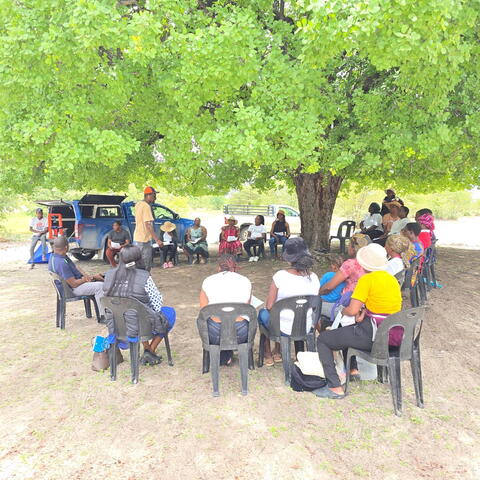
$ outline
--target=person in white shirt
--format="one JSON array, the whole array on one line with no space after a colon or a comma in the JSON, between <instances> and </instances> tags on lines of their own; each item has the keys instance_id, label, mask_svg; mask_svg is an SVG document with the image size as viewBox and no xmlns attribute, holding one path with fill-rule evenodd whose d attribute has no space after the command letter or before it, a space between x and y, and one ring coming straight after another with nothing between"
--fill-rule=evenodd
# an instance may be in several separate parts
<instances>
[{"instance_id":1,"label":"person in white shirt","mask_svg":"<svg viewBox=\"0 0 480 480\"><path fill-rule=\"evenodd\" d=\"M363 220L360 224L361 232L369 236L371 240L380 237L383 233L383 229L382 224L383 218L380 213L381 209L378 203L372 202L369 207L368 211Z\"/></svg>"},{"instance_id":2,"label":"person in white shirt","mask_svg":"<svg viewBox=\"0 0 480 480\"><path fill-rule=\"evenodd\" d=\"M407 238L402 235L390 235L387 239L385 246L389 260L385 270L389 273L394 276L401 272L405 269L405 262L403 258L409 247L410 242Z\"/></svg>"},{"instance_id":3,"label":"person in white shirt","mask_svg":"<svg viewBox=\"0 0 480 480\"><path fill-rule=\"evenodd\" d=\"M251 249L252 247L257 246L258 248L257 254L264 254L264 243L265 245L267 231L264 224L265 223L263 215L257 215L255 218L255 224L249 226L247 235L247 239L244 244L244 248L247 253L250 262L254 261L258 261L259 256L252 256Z\"/></svg>"},{"instance_id":4,"label":"person in white shirt","mask_svg":"<svg viewBox=\"0 0 480 480\"><path fill-rule=\"evenodd\" d=\"M311 255L303 238L299 237L295 237L287 240L282 253L282 259L290 263L289 267L274 274L267 299L265 303L266 307L259 312L258 321L268 331L270 318L270 310L276 301L300 295L317 295L320 287L320 283L317 275L310 270L314 263L314 259ZM272 356L270 341L267 340L265 344L265 366L271 366L282 361L279 343L276 343ZM294 316L294 312L289 310L281 311L280 322L280 329L283 334L290 335L292 328ZM307 315L307 332L312 326L312 313L310 310Z\"/></svg>"},{"instance_id":5,"label":"person in white shirt","mask_svg":"<svg viewBox=\"0 0 480 480\"><path fill-rule=\"evenodd\" d=\"M32 218L30 222L29 229L33 234L31 241L30 250L30 256L31 268L35 267L34 266L34 253L36 245L40 240L42 247L42 261L46 262L47 251L46 236L48 229L48 220L43 215L43 210L40 208L36 208L36 216Z\"/></svg>"},{"instance_id":6,"label":"person in white shirt","mask_svg":"<svg viewBox=\"0 0 480 480\"><path fill-rule=\"evenodd\" d=\"M409 211L408 207L404 206L402 206L399 211L399 219L393 222L390 230L389 235L398 234L400 234L407 224L411 222L411 221L408 217Z\"/></svg>"},{"instance_id":7,"label":"person in white shirt","mask_svg":"<svg viewBox=\"0 0 480 480\"><path fill-rule=\"evenodd\" d=\"M237 263L234 255L228 254L222 254L218 260L218 273L212 275L206 278L203 282L200 294L200 309L210 304L227 303L250 303L252 296L252 284L248 278L237 273ZM207 320L210 344L218 345L220 341L221 319L214 317ZM238 343L245 343L248 339L248 320L242 317L236 319L237 337ZM231 362L233 351L221 351L220 360L220 365L229 365Z\"/></svg>"}]
</instances>

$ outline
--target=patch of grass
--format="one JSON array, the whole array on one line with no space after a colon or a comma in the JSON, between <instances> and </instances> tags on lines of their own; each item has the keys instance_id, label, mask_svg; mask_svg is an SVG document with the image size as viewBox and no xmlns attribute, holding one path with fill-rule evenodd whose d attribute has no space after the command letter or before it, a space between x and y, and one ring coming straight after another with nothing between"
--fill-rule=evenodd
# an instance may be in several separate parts
<instances>
[{"instance_id":1,"label":"patch of grass","mask_svg":"<svg viewBox=\"0 0 480 480\"><path fill-rule=\"evenodd\" d=\"M354 474L360 477L367 477L369 476L369 472L363 467L359 465L355 466L354 466L352 470Z\"/></svg>"}]
</instances>

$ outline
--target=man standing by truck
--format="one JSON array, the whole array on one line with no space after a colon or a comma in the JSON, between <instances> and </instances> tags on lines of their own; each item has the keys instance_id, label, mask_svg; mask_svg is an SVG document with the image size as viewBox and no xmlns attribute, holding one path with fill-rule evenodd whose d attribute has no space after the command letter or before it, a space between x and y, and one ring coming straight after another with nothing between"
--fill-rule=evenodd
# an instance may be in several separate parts
<instances>
[{"instance_id":1,"label":"man standing by truck","mask_svg":"<svg viewBox=\"0 0 480 480\"><path fill-rule=\"evenodd\" d=\"M47 250L46 237L48 230L48 223L47 218L44 217L42 208L36 208L36 216L32 218L30 224L29 229L33 234L31 242L30 251L30 256L31 268L35 267L34 256L35 248L38 242L41 242L42 248L42 261L45 262L46 260Z\"/></svg>"},{"instance_id":2,"label":"man standing by truck","mask_svg":"<svg viewBox=\"0 0 480 480\"><path fill-rule=\"evenodd\" d=\"M152 239L157 243L159 247L163 247L163 242L161 242L154 230L154 219L152 209L152 205L156 199L156 190L149 186L144 189L144 200L136 203L135 208L135 220L136 224L134 234L134 243L141 249L143 262L147 271L151 270L153 262L153 254Z\"/></svg>"}]
</instances>

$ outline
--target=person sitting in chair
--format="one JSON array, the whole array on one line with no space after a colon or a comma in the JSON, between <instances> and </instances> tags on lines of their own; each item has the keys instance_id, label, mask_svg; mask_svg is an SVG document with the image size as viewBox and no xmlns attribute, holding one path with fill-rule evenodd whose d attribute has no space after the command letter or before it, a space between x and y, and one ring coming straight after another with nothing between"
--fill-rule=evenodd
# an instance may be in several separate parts
<instances>
[{"instance_id":1,"label":"person sitting in chair","mask_svg":"<svg viewBox=\"0 0 480 480\"><path fill-rule=\"evenodd\" d=\"M247 239L244 244L244 248L247 253L250 262L254 261L258 261L259 257L257 256L252 256L251 248L256 246L258 249L258 253L264 252L264 246L266 239L266 234L267 232L264 223L264 215L257 215L255 218L255 224L248 227Z\"/></svg>"},{"instance_id":2,"label":"person sitting in chair","mask_svg":"<svg viewBox=\"0 0 480 480\"><path fill-rule=\"evenodd\" d=\"M370 204L368 211L363 220L360 224L361 232L369 236L372 240L383 235L382 219L382 215L380 214L381 208L378 203L374 202Z\"/></svg>"},{"instance_id":3,"label":"person sitting in chair","mask_svg":"<svg viewBox=\"0 0 480 480\"><path fill-rule=\"evenodd\" d=\"M277 214L276 219L272 224L270 234L269 245L272 259L274 258L278 258L277 247L279 244L283 246L286 242L290 236L290 229L289 225L286 221L285 212L279 209Z\"/></svg>"},{"instance_id":4,"label":"person sitting in chair","mask_svg":"<svg viewBox=\"0 0 480 480\"><path fill-rule=\"evenodd\" d=\"M114 269L117 265L117 262L115 260L115 256L119 253L122 248L131 243L130 236L129 232L122 229L122 222L118 220L112 223L112 230L108 233L107 238L107 248L105 254L111 265Z\"/></svg>"},{"instance_id":5,"label":"person sitting in chair","mask_svg":"<svg viewBox=\"0 0 480 480\"><path fill-rule=\"evenodd\" d=\"M210 304L227 303L250 303L252 296L252 284L248 278L237 273L237 264L235 256L230 254L222 254L218 260L218 273L212 275L206 278L203 282L200 294L200 309ZM220 341L221 320L215 317L209 318L207 322L210 344L214 345L218 345ZM238 317L236 321L237 337L238 343L244 343L248 341L248 321L242 317ZM220 354L220 365L228 365L231 363L233 351L222 350Z\"/></svg>"},{"instance_id":6,"label":"person sitting in chair","mask_svg":"<svg viewBox=\"0 0 480 480\"><path fill-rule=\"evenodd\" d=\"M234 216L230 216L227 220L227 225L223 226L221 230L219 246L219 255L228 254L237 256L241 255L242 251L242 245L239 239L240 235L240 229L236 226L238 222Z\"/></svg>"},{"instance_id":7,"label":"person sitting in chair","mask_svg":"<svg viewBox=\"0 0 480 480\"><path fill-rule=\"evenodd\" d=\"M206 263L208 258L209 258L208 245L206 240L207 236L207 229L201 225L201 220L197 217L194 221L194 225L189 228L186 233L186 243L184 249L187 254L189 263L192 263L194 255L198 254L201 258L200 259L200 263Z\"/></svg>"},{"instance_id":8,"label":"person sitting in chair","mask_svg":"<svg viewBox=\"0 0 480 480\"><path fill-rule=\"evenodd\" d=\"M128 245L119 252L119 266L106 273L103 291L106 296L133 298L145 305L151 314L150 319L152 323L153 340L143 342L144 352L140 360L142 364L156 365L161 362L161 357L156 355L155 352L163 337L161 333L163 325L162 321L166 319L168 332L173 328L176 318L176 311L171 307L163 306L163 298L148 271L143 269L142 251L139 247Z\"/></svg>"},{"instance_id":9,"label":"person sitting in chair","mask_svg":"<svg viewBox=\"0 0 480 480\"><path fill-rule=\"evenodd\" d=\"M299 237L294 237L285 242L282 254L282 258L290 264L288 268L279 271L274 274L266 302L265 303L265 308L261 309L258 316L258 322L267 330L269 329L270 317L270 311L276 301L291 297L302 295L317 295L319 290L320 284L318 277L315 273L311 271L314 261L303 238ZM272 366L276 363L282 362L279 343L275 343L273 356L269 339L265 343L265 366ZM280 328L282 333L290 336L292 328L294 316L294 312L289 310L281 311L280 320ZM307 332L312 326L312 312L309 311L307 317Z\"/></svg>"},{"instance_id":10,"label":"person sitting in chair","mask_svg":"<svg viewBox=\"0 0 480 480\"><path fill-rule=\"evenodd\" d=\"M176 225L169 221L167 221L160 226L160 234L159 238L161 242L161 246L159 246L161 252L163 257L163 268L173 268L177 252L178 238L176 230Z\"/></svg>"},{"instance_id":11,"label":"person sitting in chair","mask_svg":"<svg viewBox=\"0 0 480 480\"><path fill-rule=\"evenodd\" d=\"M67 255L69 248L68 239L64 236L60 236L54 239L53 248L53 254L50 258L48 268L52 272L56 274L64 280L72 289L74 296L81 296L94 295L98 306L100 307L100 300L103 296L103 283L104 277L100 274L88 275L78 268L75 264Z\"/></svg>"},{"instance_id":12,"label":"person sitting in chair","mask_svg":"<svg viewBox=\"0 0 480 480\"><path fill-rule=\"evenodd\" d=\"M397 234L388 236L385 247L389 260L386 269L387 272L394 276L399 273L403 271L405 267L404 257L409 248L410 242L405 236Z\"/></svg>"}]
</instances>

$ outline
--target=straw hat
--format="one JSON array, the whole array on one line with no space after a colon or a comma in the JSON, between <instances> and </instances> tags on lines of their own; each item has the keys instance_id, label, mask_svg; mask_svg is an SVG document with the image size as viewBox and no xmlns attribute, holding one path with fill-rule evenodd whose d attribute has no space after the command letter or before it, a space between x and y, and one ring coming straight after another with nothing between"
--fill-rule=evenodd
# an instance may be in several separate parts
<instances>
[{"instance_id":1,"label":"straw hat","mask_svg":"<svg viewBox=\"0 0 480 480\"><path fill-rule=\"evenodd\" d=\"M168 233L171 232L176 229L176 225L173 223L169 221L167 221L161 225L160 228L163 231Z\"/></svg>"},{"instance_id":2,"label":"straw hat","mask_svg":"<svg viewBox=\"0 0 480 480\"><path fill-rule=\"evenodd\" d=\"M238 222L236 218L233 215L231 216L227 219L227 224L230 221L234 221L234 225L236 225Z\"/></svg>"},{"instance_id":3,"label":"straw hat","mask_svg":"<svg viewBox=\"0 0 480 480\"><path fill-rule=\"evenodd\" d=\"M386 203L386 205L389 209L392 206L397 206L395 207L401 208L402 206L402 204L396 200Z\"/></svg>"},{"instance_id":4,"label":"straw hat","mask_svg":"<svg viewBox=\"0 0 480 480\"><path fill-rule=\"evenodd\" d=\"M370 272L384 270L388 263L386 249L380 245L375 243L372 243L358 250L356 258L358 262L366 271Z\"/></svg>"}]
</instances>

